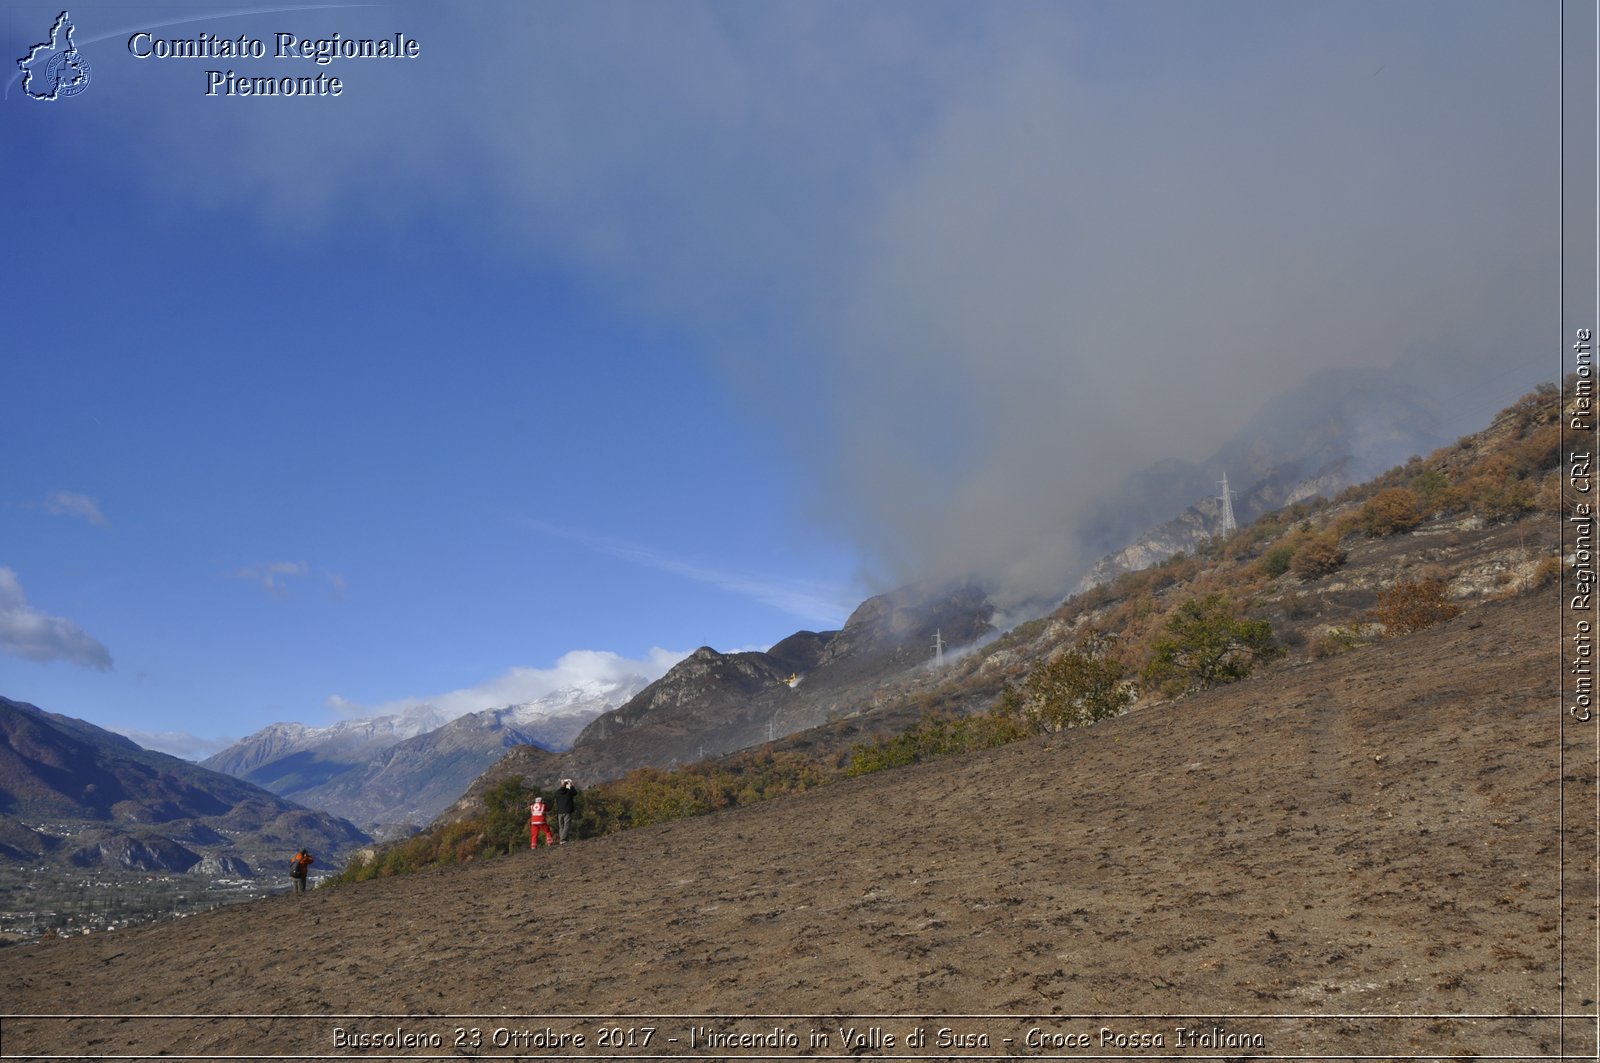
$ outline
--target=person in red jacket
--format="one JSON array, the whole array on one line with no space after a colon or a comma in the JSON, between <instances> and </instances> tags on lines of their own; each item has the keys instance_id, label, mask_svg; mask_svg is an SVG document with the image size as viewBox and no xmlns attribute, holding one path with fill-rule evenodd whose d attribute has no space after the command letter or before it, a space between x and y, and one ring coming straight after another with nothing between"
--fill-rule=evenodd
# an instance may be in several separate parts
<instances>
[{"instance_id":1,"label":"person in red jacket","mask_svg":"<svg viewBox=\"0 0 1600 1063\"><path fill-rule=\"evenodd\" d=\"M545 802L542 796L536 796L530 807L530 849L536 849L539 838L542 833L547 848L554 845L554 836L548 821Z\"/></svg>"}]
</instances>

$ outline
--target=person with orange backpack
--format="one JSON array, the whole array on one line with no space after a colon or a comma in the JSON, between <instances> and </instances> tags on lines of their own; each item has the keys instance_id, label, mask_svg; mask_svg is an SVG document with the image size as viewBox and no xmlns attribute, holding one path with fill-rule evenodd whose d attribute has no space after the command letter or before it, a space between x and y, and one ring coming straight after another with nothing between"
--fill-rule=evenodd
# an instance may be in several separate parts
<instances>
[{"instance_id":1,"label":"person with orange backpack","mask_svg":"<svg viewBox=\"0 0 1600 1063\"><path fill-rule=\"evenodd\" d=\"M554 836L548 821L544 799L541 795L535 797L533 802L530 806L530 849L536 849L539 838L542 833L547 848L555 845Z\"/></svg>"},{"instance_id":2,"label":"person with orange backpack","mask_svg":"<svg viewBox=\"0 0 1600 1063\"><path fill-rule=\"evenodd\" d=\"M302 893L306 892L309 868L315 859L305 848L301 848L291 860L291 876L295 892Z\"/></svg>"}]
</instances>

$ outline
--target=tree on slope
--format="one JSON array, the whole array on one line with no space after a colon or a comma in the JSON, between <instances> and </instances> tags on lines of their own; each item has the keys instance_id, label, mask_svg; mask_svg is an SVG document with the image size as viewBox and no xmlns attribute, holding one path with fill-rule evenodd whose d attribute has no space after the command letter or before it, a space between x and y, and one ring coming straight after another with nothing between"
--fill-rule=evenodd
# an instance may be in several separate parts
<instances>
[{"instance_id":1,"label":"tree on slope","mask_svg":"<svg viewBox=\"0 0 1600 1063\"><path fill-rule=\"evenodd\" d=\"M508 853L528 842L528 807L536 792L525 785L523 778L511 776L497 783L485 793L485 836L490 844Z\"/></svg>"},{"instance_id":2,"label":"tree on slope","mask_svg":"<svg viewBox=\"0 0 1600 1063\"><path fill-rule=\"evenodd\" d=\"M1285 651L1274 642L1270 622L1237 616L1234 604L1221 593L1185 601L1166 622L1166 634L1153 644L1153 656L1143 675L1148 683L1176 693L1193 692L1237 681L1250 675L1257 664L1279 656Z\"/></svg>"},{"instance_id":3,"label":"tree on slope","mask_svg":"<svg viewBox=\"0 0 1600 1063\"><path fill-rule=\"evenodd\" d=\"M1089 628L1073 648L1037 666L1024 683L1021 693L1022 714L1039 733L1057 731L1070 726L1082 726L1120 714L1133 699L1133 694L1123 682L1125 669L1112 653L1114 637Z\"/></svg>"}]
</instances>

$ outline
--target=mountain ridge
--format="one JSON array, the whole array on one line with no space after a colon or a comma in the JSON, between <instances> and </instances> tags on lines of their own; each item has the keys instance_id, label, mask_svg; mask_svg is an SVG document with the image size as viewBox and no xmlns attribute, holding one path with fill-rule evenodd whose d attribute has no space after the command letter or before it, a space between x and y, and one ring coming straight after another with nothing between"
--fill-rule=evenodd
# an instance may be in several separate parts
<instances>
[{"instance_id":1,"label":"mountain ridge","mask_svg":"<svg viewBox=\"0 0 1600 1063\"><path fill-rule=\"evenodd\" d=\"M28 704L0 696L0 849L14 859L47 859L77 867L116 866L185 873L206 860L253 873L298 845L315 845L333 862L371 839L344 820L299 806L252 784L169 755L144 749L122 735Z\"/></svg>"}]
</instances>

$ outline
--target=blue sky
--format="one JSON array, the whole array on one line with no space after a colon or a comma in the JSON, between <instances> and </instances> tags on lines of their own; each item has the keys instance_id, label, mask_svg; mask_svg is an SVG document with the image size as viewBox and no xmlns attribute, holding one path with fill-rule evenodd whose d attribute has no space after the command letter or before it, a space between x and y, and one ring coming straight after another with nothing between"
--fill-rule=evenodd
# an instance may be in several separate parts
<instances>
[{"instance_id":1,"label":"blue sky","mask_svg":"<svg viewBox=\"0 0 1600 1063\"><path fill-rule=\"evenodd\" d=\"M0 157L7 159L0 481L0 693L186 751L284 719L313 723L464 690L486 707L610 669L661 670L676 652L767 645L798 629L837 626L862 597L901 578L969 573L1046 590L1075 563L1061 530L1095 488L1161 457L1206 455L1266 400L1323 367L1381 368L1441 389L1467 429L1560 366L1545 349L1555 277L1556 8L1492 3L708 3L511 3L238 8L81 4L70 9L90 83L70 99L28 100L13 75L0 108ZM415 38L418 59L275 60L278 33ZM340 76L340 98L207 97L208 68L259 76ZM127 45L137 30L169 38L259 37L267 59L137 59ZM6 6L9 61L45 37L60 8Z\"/></svg>"}]
</instances>

